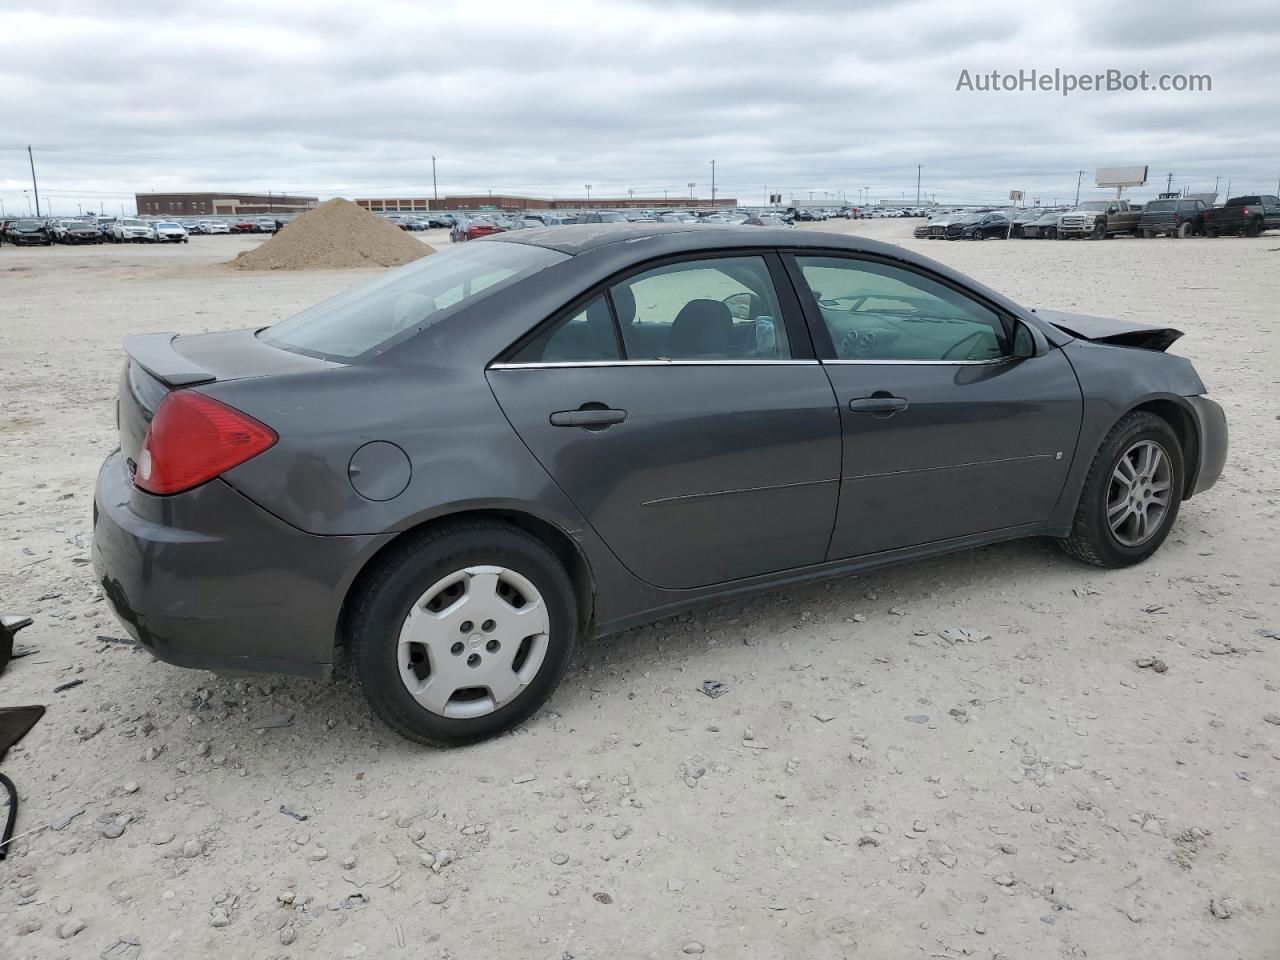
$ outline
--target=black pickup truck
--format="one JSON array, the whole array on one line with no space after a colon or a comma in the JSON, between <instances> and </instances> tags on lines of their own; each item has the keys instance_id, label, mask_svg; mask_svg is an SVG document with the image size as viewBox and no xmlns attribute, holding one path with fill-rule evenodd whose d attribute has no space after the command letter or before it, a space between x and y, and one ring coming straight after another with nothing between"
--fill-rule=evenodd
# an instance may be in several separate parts
<instances>
[{"instance_id":1,"label":"black pickup truck","mask_svg":"<svg viewBox=\"0 0 1280 960\"><path fill-rule=\"evenodd\" d=\"M1204 233L1208 207L1203 200L1183 197L1150 200L1143 209L1138 225L1141 236L1149 238L1162 234L1182 238Z\"/></svg>"},{"instance_id":2,"label":"black pickup truck","mask_svg":"<svg viewBox=\"0 0 1280 960\"><path fill-rule=\"evenodd\" d=\"M1258 237L1264 230L1280 228L1280 199L1273 195L1247 195L1229 198L1223 207L1211 209L1206 215L1205 232L1212 238L1225 233Z\"/></svg>"}]
</instances>

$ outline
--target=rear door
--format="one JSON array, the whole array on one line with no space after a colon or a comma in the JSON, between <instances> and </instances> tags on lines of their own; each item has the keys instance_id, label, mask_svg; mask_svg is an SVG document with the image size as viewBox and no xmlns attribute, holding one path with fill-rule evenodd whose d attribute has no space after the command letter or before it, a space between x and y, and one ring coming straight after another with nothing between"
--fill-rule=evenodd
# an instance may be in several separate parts
<instances>
[{"instance_id":1,"label":"rear door","mask_svg":"<svg viewBox=\"0 0 1280 960\"><path fill-rule=\"evenodd\" d=\"M1058 497L1070 466L1081 420L1082 396L1071 366L1060 350L1042 347L1035 357L1035 338L1023 324L936 277L873 257L797 254L787 258L810 319L816 348L833 385L842 420L843 444L839 510L828 559L838 559L1046 522Z\"/></svg>"},{"instance_id":2,"label":"rear door","mask_svg":"<svg viewBox=\"0 0 1280 960\"><path fill-rule=\"evenodd\" d=\"M664 588L691 588L822 562L835 519L841 456L840 424L830 383L815 358L793 293L774 253L675 259L649 267L581 297L488 370L488 379L502 408L526 444L622 562L639 578Z\"/></svg>"}]
</instances>

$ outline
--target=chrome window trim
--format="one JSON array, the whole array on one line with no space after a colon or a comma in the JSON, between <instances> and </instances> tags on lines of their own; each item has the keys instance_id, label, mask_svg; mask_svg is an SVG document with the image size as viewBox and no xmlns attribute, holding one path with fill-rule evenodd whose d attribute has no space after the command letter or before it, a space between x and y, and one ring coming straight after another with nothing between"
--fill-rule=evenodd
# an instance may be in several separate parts
<instances>
[{"instance_id":1,"label":"chrome window trim","mask_svg":"<svg viewBox=\"0 0 1280 960\"><path fill-rule=\"evenodd\" d=\"M700 360L678 359L669 360L651 359L626 360L571 361L553 362L496 362L489 365L487 369L494 370L517 370L595 367L640 366L671 367L676 366L768 366L819 365L818 359L718 359Z\"/></svg>"},{"instance_id":2,"label":"chrome window trim","mask_svg":"<svg viewBox=\"0 0 1280 960\"><path fill-rule=\"evenodd\" d=\"M990 365L1007 363L1019 358L1010 356L986 360L910 359L837 359L822 360L821 363L828 365Z\"/></svg>"}]
</instances>

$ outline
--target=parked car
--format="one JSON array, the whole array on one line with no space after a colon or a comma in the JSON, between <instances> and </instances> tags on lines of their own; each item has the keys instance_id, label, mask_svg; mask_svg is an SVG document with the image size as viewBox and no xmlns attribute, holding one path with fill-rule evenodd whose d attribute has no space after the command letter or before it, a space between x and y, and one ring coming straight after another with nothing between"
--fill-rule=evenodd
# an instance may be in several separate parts
<instances>
[{"instance_id":1,"label":"parked car","mask_svg":"<svg viewBox=\"0 0 1280 960\"><path fill-rule=\"evenodd\" d=\"M581 224L626 223L626 218L620 213L609 211L592 211L578 215L577 222Z\"/></svg>"},{"instance_id":2,"label":"parked car","mask_svg":"<svg viewBox=\"0 0 1280 960\"><path fill-rule=\"evenodd\" d=\"M1025 209L1012 210L1007 213L1010 223L1009 237L1014 238L1022 238L1023 230L1026 225L1034 222L1042 216L1044 211L1038 208L1023 208Z\"/></svg>"},{"instance_id":3,"label":"parked car","mask_svg":"<svg viewBox=\"0 0 1280 960\"><path fill-rule=\"evenodd\" d=\"M1137 234L1142 210L1124 199L1105 201L1087 201L1076 206L1072 211L1062 214L1059 218L1057 229L1057 238L1086 237L1093 239L1102 239L1119 234Z\"/></svg>"},{"instance_id":4,"label":"parked car","mask_svg":"<svg viewBox=\"0 0 1280 960\"><path fill-rule=\"evenodd\" d=\"M152 232L150 223L141 219L131 218L121 218L113 222L111 237L112 241L117 243L126 242L150 242L152 238Z\"/></svg>"},{"instance_id":5,"label":"parked car","mask_svg":"<svg viewBox=\"0 0 1280 960\"><path fill-rule=\"evenodd\" d=\"M931 218L921 225L917 226L913 229L913 237L920 239L926 238L937 239L944 237L946 228L956 217L951 214L941 214Z\"/></svg>"},{"instance_id":6,"label":"parked car","mask_svg":"<svg viewBox=\"0 0 1280 960\"><path fill-rule=\"evenodd\" d=\"M971 214L954 220L945 227L944 237L948 240L968 239L973 240L981 240L990 238L1005 239L1008 233L1009 219L1004 214L997 212Z\"/></svg>"},{"instance_id":7,"label":"parked car","mask_svg":"<svg viewBox=\"0 0 1280 960\"><path fill-rule=\"evenodd\" d=\"M1229 198L1223 207L1207 210L1205 228L1208 236L1215 237L1224 233L1257 237L1265 230L1280 228L1280 198L1274 195L1248 195Z\"/></svg>"},{"instance_id":8,"label":"parked car","mask_svg":"<svg viewBox=\"0 0 1280 960\"><path fill-rule=\"evenodd\" d=\"M69 221L64 223L62 230L58 237L59 242L66 244L97 244L103 242L104 238L95 222L81 221Z\"/></svg>"},{"instance_id":9,"label":"parked car","mask_svg":"<svg viewBox=\"0 0 1280 960\"><path fill-rule=\"evenodd\" d=\"M155 334L127 338L118 399L118 447L100 468L94 505L93 562L105 598L137 642L163 660L192 668L330 675L338 643L368 700L389 727L420 743L461 744L492 736L528 718L552 694L579 639L609 634L713 600L1020 537L1055 536L1072 556L1108 568L1147 560L1172 531L1181 501L1213 486L1226 459L1226 421L1188 360L1165 352L1180 334L1171 328L1029 309L923 256L857 237L789 230L693 230L597 225L498 235L413 263L269 327L195 335Z\"/></svg>"},{"instance_id":10,"label":"parked car","mask_svg":"<svg viewBox=\"0 0 1280 960\"><path fill-rule=\"evenodd\" d=\"M1205 219L1208 208L1204 200L1179 198L1175 199L1158 199L1147 202L1139 221L1139 229L1141 236L1149 238L1161 235L1175 236L1181 238L1203 234L1205 230Z\"/></svg>"},{"instance_id":11,"label":"parked car","mask_svg":"<svg viewBox=\"0 0 1280 960\"><path fill-rule=\"evenodd\" d=\"M464 242L499 233L504 232L504 228L494 221L484 218L477 217L475 218L459 219L451 232L451 240L455 242Z\"/></svg>"},{"instance_id":12,"label":"parked car","mask_svg":"<svg viewBox=\"0 0 1280 960\"><path fill-rule=\"evenodd\" d=\"M40 245L51 246L54 241L45 221L32 219L16 220L11 224L6 235L9 242L15 245Z\"/></svg>"},{"instance_id":13,"label":"parked car","mask_svg":"<svg viewBox=\"0 0 1280 960\"><path fill-rule=\"evenodd\" d=\"M1057 228L1060 212L1055 209L1042 210L1038 217L1022 224L1019 235L1023 238L1039 238L1055 239L1057 235Z\"/></svg>"},{"instance_id":14,"label":"parked car","mask_svg":"<svg viewBox=\"0 0 1280 960\"><path fill-rule=\"evenodd\" d=\"M246 220L233 221L230 226L230 232L241 234L262 232L261 226L257 220Z\"/></svg>"},{"instance_id":15,"label":"parked car","mask_svg":"<svg viewBox=\"0 0 1280 960\"><path fill-rule=\"evenodd\" d=\"M780 215L767 213L762 213L750 217L743 221L744 225L773 227L786 228L790 228L791 224L787 223Z\"/></svg>"},{"instance_id":16,"label":"parked car","mask_svg":"<svg viewBox=\"0 0 1280 960\"><path fill-rule=\"evenodd\" d=\"M187 231L178 223L171 221L153 221L151 225L151 239L155 242L167 242L186 243L190 241Z\"/></svg>"},{"instance_id":17,"label":"parked car","mask_svg":"<svg viewBox=\"0 0 1280 960\"><path fill-rule=\"evenodd\" d=\"M230 224L220 220L209 220L205 221L200 221L205 233L210 235L221 234L228 234L232 232L232 228Z\"/></svg>"},{"instance_id":18,"label":"parked car","mask_svg":"<svg viewBox=\"0 0 1280 960\"><path fill-rule=\"evenodd\" d=\"M179 220L178 222L189 235L202 235L208 232L203 221L195 220Z\"/></svg>"}]
</instances>

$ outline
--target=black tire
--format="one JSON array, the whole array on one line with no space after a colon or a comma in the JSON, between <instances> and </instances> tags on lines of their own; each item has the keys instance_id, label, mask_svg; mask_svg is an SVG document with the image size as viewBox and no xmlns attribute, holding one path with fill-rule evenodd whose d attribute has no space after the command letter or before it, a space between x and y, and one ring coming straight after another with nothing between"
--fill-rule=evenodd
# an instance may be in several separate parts
<instances>
[{"instance_id":1,"label":"black tire","mask_svg":"<svg viewBox=\"0 0 1280 960\"><path fill-rule=\"evenodd\" d=\"M1121 418L1103 440L1090 466L1069 536L1057 541L1067 553L1085 562L1102 567L1117 568L1139 563L1151 556L1164 541L1176 520L1185 486L1185 470L1182 450L1177 436L1167 421L1149 412L1134 411ZM1127 546L1117 539L1106 520L1108 491L1113 473L1122 455L1141 439L1157 442L1169 457L1172 475L1170 504L1157 530L1149 539L1137 546Z\"/></svg>"},{"instance_id":2,"label":"black tire","mask_svg":"<svg viewBox=\"0 0 1280 960\"><path fill-rule=\"evenodd\" d=\"M1194 224L1189 221L1184 221L1178 225L1176 232L1176 237L1180 239L1185 239L1190 237L1194 232Z\"/></svg>"},{"instance_id":3,"label":"black tire","mask_svg":"<svg viewBox=\"0 0 1280 960\"><path fill-rule=\"evenodd\" d=\"M536 712L558 686L577 640L579 629L575 591L571 580L553 552L541 541L515 528L497 522L477 521L443 527L394 545L361 587L348 620L349 654L354 678L377 715L391 728L409 740L432 746L455 746L482 741L517 726ZM457 570L476 565L500 565L517 572L533 583L547 605L550 627L547 652L539 672L511 702L484 716L457 720L431 712L414 700L402 681L397 660L397 638L409 609L435 582Z\"/></svg>"},{"instance_id":4,"label":"black tire","mask_svg":"<svg viewBox=\"0 0 1280 960\"><path fill-rule=\"evenodd\" d=\"M1096 220L1090 235L1090 239L1099 240L1106 239L1108 235L1107 230L1107 223L1103 220Z\"/></svg>"},{"instance_id":5,"label":"black tire","mask_svg":"<svg viewBox=\"0 0 1280 960\"><path fill-rule=\"evenodd\" d=\"M1263 231L1263 222L1261 218L1252 219L1246 229L1247 236L1252 237L1260 237Z\"/></svg>"},{"instance_id":6,"label":"black tire","mask_svg":"<svg viewBox=\"0 0 1280 960\"><path fill-rule=\"evenodd\" d=\"M1215 226L1206 226L1205 231L1206 235L1210 238L1217 238L1219 235L1219 229Z\"/></svg>"}]
</instances>

